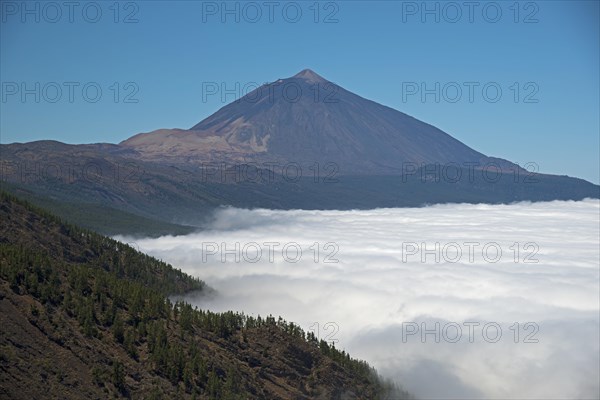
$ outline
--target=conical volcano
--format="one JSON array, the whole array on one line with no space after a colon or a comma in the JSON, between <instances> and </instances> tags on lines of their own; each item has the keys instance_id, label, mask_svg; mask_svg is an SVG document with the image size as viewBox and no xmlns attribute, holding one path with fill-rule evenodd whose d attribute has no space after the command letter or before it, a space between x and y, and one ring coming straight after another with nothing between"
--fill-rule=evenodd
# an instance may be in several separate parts
<instances>
[{"instance_id":1,"label":"conical volcano","mask_svg":"<svg viewBox=\"0 0 600 400\"><path fill-rule=\"evenodd\" d=\"M361 97L322 77L311 69L305 69L290 78L282 79L263 85L217 111L188 130L161 130L137 135L121 143L137 150L142 158L186 162L222 161L233 162L250 161L299 163L304 165L337 163L341 173L368 174L401 172L404 163L432 164L485 163L486 156L474 150L437 128L391 108Z\"/></svg>"}]
</instances>

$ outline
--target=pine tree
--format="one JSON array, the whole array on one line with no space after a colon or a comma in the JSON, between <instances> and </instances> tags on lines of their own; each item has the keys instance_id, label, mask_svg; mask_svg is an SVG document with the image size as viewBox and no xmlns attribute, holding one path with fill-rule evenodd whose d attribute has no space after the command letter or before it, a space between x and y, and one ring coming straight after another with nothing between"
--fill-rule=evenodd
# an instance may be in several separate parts
<instances>
[{"instance_id":1,"label":"pine tree","mask_svg":"<svg viewBox=\"0 0 600 400\"><path fill-rule=\"evenodd\" d=\"M122 343L124 342L124 327L123 322L119 314L117 314L114 319L112 329L113 336L117 342Z\"/></svg>"},{"instance_id":2,"label":"pine tree","mask_svg":"<svg viewBox=\"0 0 600 400\"><path fill-rule=\"evenodd\" d=\"M113 372L112 377L113 383L117 390L123 394L126 392L125 379L125 374L124 367L122 363L118 361L113 361Z\"/></svg>"}]
</instances>

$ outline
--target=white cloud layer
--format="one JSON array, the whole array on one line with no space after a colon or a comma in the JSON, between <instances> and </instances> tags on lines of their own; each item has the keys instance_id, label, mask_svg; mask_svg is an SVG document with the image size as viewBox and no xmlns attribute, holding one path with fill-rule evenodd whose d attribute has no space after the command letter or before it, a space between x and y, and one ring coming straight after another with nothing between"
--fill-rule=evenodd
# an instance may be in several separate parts
<instances>
[{"instance_id":1,"label":"white cloud layer","mask_svg":"<svg viewBox=\"0 0 600 400\"><path fill-rule=\"evenodd\" d=\"M345 348L351 355L365 360L421 398L568 399L600 397L599 370L599 326L600 204L596 199L577 202L522 203L511 205L442 205L423 208L381 209L362 211L291 211L220 209L209 230L187 236L134 240L142 251L167 261L204 280L219 292L214 298L188 298L195 305L216 311L237 310L249 314L280 315L309 329L319 323L321 338L338 339L337 348ZM297 243L303 248L301 260L291 263L296 253L292 245L282 257L282 246L287 243ZM277 242L270 262L268 242ZM324 263L324 256L336 252L332 257L337 263ZM257 247L263 252L257 263L243 261L257 258ZM319 263L314 260L316 246L319 250ZM431 330L423 337L421 327ZM494 342L500 327L502 336ZM435 323L441 324L436 336Z\"/></svg>"}]
</instances>

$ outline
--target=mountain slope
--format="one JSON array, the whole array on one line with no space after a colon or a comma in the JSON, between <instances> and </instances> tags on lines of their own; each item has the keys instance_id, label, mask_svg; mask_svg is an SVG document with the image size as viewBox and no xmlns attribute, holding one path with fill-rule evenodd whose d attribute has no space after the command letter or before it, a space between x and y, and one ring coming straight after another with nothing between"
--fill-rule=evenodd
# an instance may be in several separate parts
<instances>
[{"instance_id":1,"label":"mountain slope","mask_svg":"<svg viewBox=\"0 0 600 400\"><path fill-rule=\"evenodd\" d=\"M230 171L186 164L176 166L161 162L146 162L121 156L99 149L92 153L88 148L82 155L79 145L48 146L45 141L23 144L0 145L3 161L17 167L11 170L4 168L0 188L50 209L68 222L82 224L99 232L112 234L125 233L141 236L164 234L184 234L191 229L182 225L201 227L209 221L214 209L223 205L245 208L296 209L367 209L381 207L414 207L439 203L507 203L526 201L575 200L600 197L600 187L580 179L560 176L523 172L517 169L505 171L497 178L492 168L487 178L485 172L466 169L442 172L439 165L427 165L403 176L393 175L343 175L334 169L304 170L299 178L294 180L294 170L286 177L279 168L259 170L260 179L252 179L256 171L243 175L238 168ZM45 167L74 164L96 165L102 168L83 176L80 171L71 178L46 176L42 173L21 174L35 165ZM112 172L120 165L128 165L122 179L115 179ZM459 180L445 179L449 177L461 176Z\"/></svg>"},{"instance_id":2,"label":"mountain slope","mask_svg":"<svg viewBox=\"0 0 600 400\"><path fill-rule=\"evenodd\" d=\"M206 162L215 160L296 163L304 165L336 163L342 174L402 173L402 163L439 164L474 162L484 165L487 161L486 156L470 148L439 129L393 109L363 98L340 87L309 70L305 70L290 78L282 79L264 85L222 108L187 131L183 130L161 130L134 136L122 142L121 145L139 152L142 157L149 160Z\"/></svg>"},{"instance_id":3,"label":"mountain slope","mask_svg":"<svg viewBox=\"0 0 600 400\"><path fill-rule=\"evenodd\" d=\"M6 182L0 183L0 189L10 192L34 205L49 211L63 220L86 229L90 229L107 236L120 235L131 237L158 237L166 235L184 235L197 231L196 227L174 224L167 221L150 218L116 208L114 203L101 201L94 203L78 202L78 198L69 197L46 196L38 190L29 189ZM56 181L54 187L56 190Z\"/></svg>"},{"instance_id":4,"label":"mountain slope","mask_svg":"<svg viewBox=\"0 0 600 400\"><path fill-rule=\"evenodd\" d=\"M46 212L32 207L4 193L0 193L0 371L0 397L17 399L46 398L72 399L109 397L234 399L385 398L407 394L381 382L366 363L353 359L290 323L270 317L254 318L230 312L220 314L197 310L182 302L171 303L164 295L206 289L203 283L186 275L166 264L135 251L126 245L64 223Z\"/></svg>"}]
</instances>

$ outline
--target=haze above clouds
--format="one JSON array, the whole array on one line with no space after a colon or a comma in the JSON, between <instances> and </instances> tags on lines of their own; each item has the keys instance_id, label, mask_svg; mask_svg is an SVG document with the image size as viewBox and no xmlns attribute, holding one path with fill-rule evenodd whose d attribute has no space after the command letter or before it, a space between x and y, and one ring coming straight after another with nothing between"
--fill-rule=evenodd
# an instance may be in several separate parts
<instances>
[{"instance_id":1,"label":"haze above clouds","mask_svg":"<svg viewBox=\"0 0 600 400\"><path fill-rule=\"evenodd\" d=\"M224 208L217 211L208 230L187 236L152 239L118 238L126 242L134 242L142 251L162 259L207 282L219 292L213 297L189 297L185 300L214 311L235 310L250 314L279 315L317 332L322 339L338 340L336 347L348 350L352 356L365 360L421 398L600 398L599 378L600 202L594 199L580 202L523 203L511 205L441 205L422 208L382 209L359 211L283 211ZM303 253L298 260L297 244ZM423 328L430 330L423 337Z\"/></svg>"}]
</instances>

